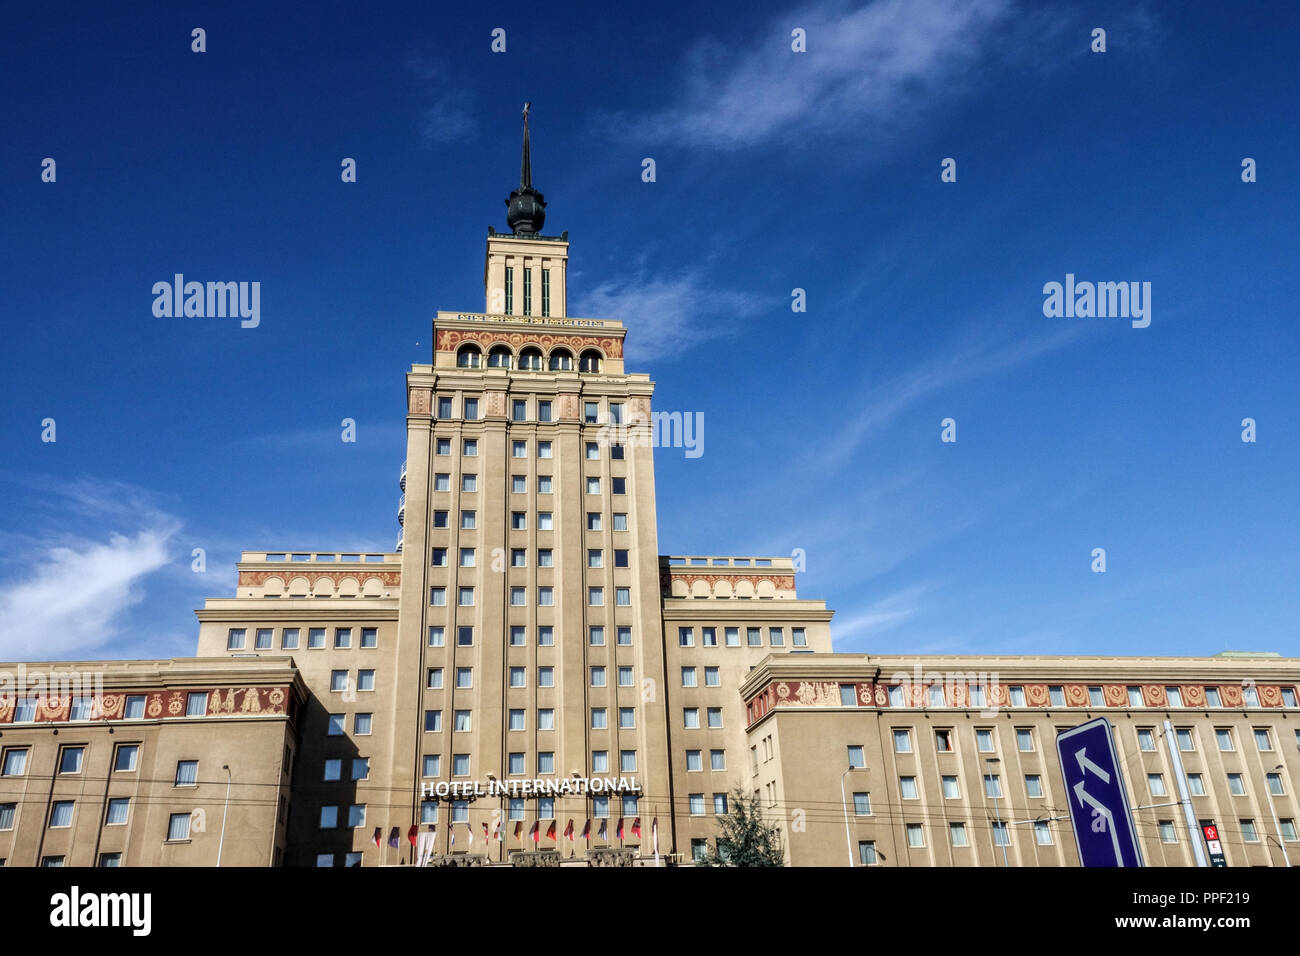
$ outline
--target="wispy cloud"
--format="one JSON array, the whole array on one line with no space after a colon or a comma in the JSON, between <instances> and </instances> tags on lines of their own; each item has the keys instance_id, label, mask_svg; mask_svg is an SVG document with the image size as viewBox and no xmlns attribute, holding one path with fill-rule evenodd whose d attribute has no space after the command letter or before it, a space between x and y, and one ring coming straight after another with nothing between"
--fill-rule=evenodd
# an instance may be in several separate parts
<instances>
[{"instance_id":1,"label":"wispy cloud","mask_svg":"<svg viewBox=\"0 0 1300 956\"><path fill-rule=\"evenodd\" d=\"M740 324L738 320L754 315L766 304L760 295L716 289L699 273L692 272L670 278L648 277L642 273L627 279L608 281L597 285L575 300L574 315L622 319L633 334L628 337L629 355L637 361L676 355L708 339L731 334Z\"/></svg>"},{"instance_id":2,"label":"wispy cloud","mask_svg":"<svg viewBox=\"0 0 1300 956\"><path fill-rule=\"evenodd\" d=\"M703 40L689 52L681 102L637 123L652 134L693 147L739 148L774 140L797 140L811 133L857 131L870 141L915 121L935 102L966 86L972 66L990 47L1006 39L999 31L1014 6L1010 0L880 0L861 6L838 3L811 4L770 22L747 49L733 41ZM807 53L792 53L792 29L806 30Z\"/></svg>"},{"instance_id":3,"label":"wispy cloud","mask_svg":"<svg viewBox=\"0 0 1300 956\"><path fill-rule=\"evenodd\" d=\"M427 147L469 139L476 131L477 125L472 108L470 88L467 84L456 82L447 63L443 60L426 54L413 54L406 60L406 68L415 78L424 92L424 104L419 117L418 126L423 144Z\"/></svg>"},{"instance_id":4,"label":"wispy cloud","mask_svg":"<svg viewBox=\"0 0 1300 956\"><path fill-rule=\"evenodd\" d=\"M20 544L23 560L16 560L12 550L7 566L19 569L19 575L0 584L0 658L15 660L49 659L84 655L106 645L121 633L121 615L144 598L143 580L169 562L169 543L180 527L179 521L156 507L147 494L129 485L79 480L45 501L46 509L65 519L37 537L12 533L5 534L5 547ZM108 529L99 537L66 531L70 525L83 526L91 521Z\"/></svg>"},{"instance_id":5,"label":"wispy cloud","mask_svg":"<svg viewBox=\"0 0 1300 956\"><path fill-rule=\"evenodd\" d=\"M861 639L881 634L909 620L917 613L922 596L934 589L934 584L920 583L905 588L895 593L879 599L847 615L837 614L830 627L835 651L840 653L861 649Z\"/></svg>"}]
</instances>

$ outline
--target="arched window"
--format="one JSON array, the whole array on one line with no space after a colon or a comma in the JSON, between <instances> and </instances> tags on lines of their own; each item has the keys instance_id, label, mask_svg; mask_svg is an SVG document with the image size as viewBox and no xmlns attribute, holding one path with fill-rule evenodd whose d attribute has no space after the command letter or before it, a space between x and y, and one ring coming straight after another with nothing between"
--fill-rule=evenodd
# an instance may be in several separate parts
<instances>
[{"instance_id":1,"label":"arched window","mask_svg":"<svg viewBox=\"0 0 1300 956\"><path fill-rule=\"evenodd\" d=\"M543 366L542 354L538 348L530 347L525 349L520 353L518 363L518 368L522 370L541 370Z\"/></svg>"},{"instance_id":2,"label":"arched window","mask_svg":"<svg viewBox=\"0 0 1300 956\"><path fill-rule=\"evenodd\" d=\"M579 364L579 371L586 373L594 373L600 371L600 364L601 360L600 353L594 350L587 350L581 353Z\"/></svg>"},{"instance_id":3,"label":"arched window","mask_svg":"<svg viewBox=\"0 0 1300 956\"><path fill-rule=\"evenodd\" d=\"M466 344L459 349L457 355L457 366L463 368L476 368L480 367L482 354L478 346L471 344Z\"/></svg>"},{"instance_id":4,"label":"arched window","mask_svg":"<svg viewBox=\"0 0 1300 956\"><path fill-rule=\"evenodd\" d=\"M496 346L490 350L488 358L488 366L491 368L510 368L512 363L512 355L509 349L504 346Z\"/></svg>"},{"instance_id":5,"label":"arched window","mask_svg":"<svg viewBox=\"0 0 1300 956\"><path fill-rule=\"evenodd\" d=\"M573 366L573 358L571 353L565 349L557 349L551 352L549 359L549 368L551 371L568 370L572 370Z\"/></svg>"}]
</instances>

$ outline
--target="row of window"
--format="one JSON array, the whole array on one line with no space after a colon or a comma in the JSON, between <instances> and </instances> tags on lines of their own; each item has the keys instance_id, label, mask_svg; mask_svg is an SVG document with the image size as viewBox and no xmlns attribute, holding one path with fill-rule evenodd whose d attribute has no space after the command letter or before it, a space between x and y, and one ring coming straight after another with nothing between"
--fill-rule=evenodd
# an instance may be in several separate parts
<instances>
[{"instance_id":1,"label":"row of window","mask_svg":"<svg viewBox=\"0 0 1300 956\"><path fill-rule=\"evenodd\" d=\"M510 458L520 460L529 458L529 439L511 439ZM452 455L452 436L436 436L434 440L435 456L448 457ZM468 458L479 458L479 438L461 438L461 456ZM554 456L553 440L536 440L536 458L540 460L552 460ZM586 460L600 460L600 449L603 442L584 442L584 455ZM617 443L605 443L610 451L610 460L625 460L625 446ZM433 490L450 490L450 482L446 488Z\"/></svg>"},{"instance_id":2,"label":"row of window","mask_svg":"<svg viewBox=\"0 0 1300 956\"><path fill-rule=\"evenodd\" d=\"M595 401L585 401L584 405L583 424L623 424L625 419L623 402L609 402L607 415L603 414L600 403ZM440 394L436 399L436 417L441 420L450 420L454 418L454 396ZM511 421L522 423L530 421L528 399L511 399ZM480 420L480 399L466 396L462 400L462 419L469 421ZM553 402L547 399L538 399L536 405L536 420L541 423L553 422ZM620 445L620 454L611 457L622 458ZM588 443L589 449L597 443ZM588 454L588 458L600 456Z\"/></svg>"},{"instance_id":3,"label":"row of window","mask_svg":"<svg viewBox=\"0 0 1300 956\"><path fill-rule=\"evenodd\" d=\"M926 689L928 706L946 708L945 688L940 684L932 684ZM971 707L988 707L988 690L986 685L972 684L969 688ZM1048 706L1062 708L1067 707L1064 685L1048 685ZM887 690L890 707L908 707L905 688L900 685L890 685ZM1126 685L1127 705L1134 708L1147 708L1140 685ZM1014 708L1028 708L1024 685L1010 685L1009 690L1010 705ZM1179 686L1167 686L1165 690L1168 709L1180 709L1185 706ZM1088 686L1088 706L1100 708L1107 707L1102 686ZM1242 690L1243 702L1247 708L1259 708L1260 704L1257 688L1245 685ZM1206 707L1218 708L1223 706L1219 687L1205 687ZM1294 688L1281 688L1282 705L1294 709L1297 705L1297 697Z\"/></svg>"},{"instance_id":4,"label":"row of window","mask_svg":"<svg viewBox=\"0 0 1300 956\"><path fill-rule=\"evenodd\" d=\"M457 607L475 607L475 586L462 586L457 589ZM537 606L548 607L555 605L555 588L551 586L537 586ZM515 607L527 607L527 587L511 586L509 590L509 605ZM430 605L434 607L447 607L447 587L443 586L430 587ZM604 598L606 589L602 586L588 587L587 606L596 607L605 606ZM615 606L624 607L631 607L631 587L626 587L614 587Z\"/></svg>"},{"instance_id":5,"label":"row of window","mask_svg":"<svg viewBox=\"0 0 1300 956\"><path fill-rule=\"evenodd\" d=\"M545 358L540 349L530 346L525 348L516 356L507 346L497 345L488 352L487 367L506 369L514 367L524 371L541 371L544 367L550 371L571 371L574 367L574 354L564 347L553 348ZM461 368L480 368L483 364L483 352L477 345L468 342L457 350L456 365ZM585 373L596 373L600 371L602 359L600 351L589 349L582 352L578 359L578 371ZM506 314L512 314L512 291L508 280L506 291ZM525 287L528 288L530 273L525 272ZM532 297L526 294L526 304ZM544 303L548 300L544 293ZM544 310L543 316L550 314Z\"/></svg>"},{"instance_id":6,"label":"row of window","mask_svg":"<svg viewBox=\"0 0 1300 956\"><path fill-rule=\"evenodd\" d=\"M477 530L477 510L463 509L460 513L459 526L461 530ZM536 513L538 531L555 531L554 513L548 511ZM450 515L447 510L435 510L432 514L431 528L436 529L446 529L450 527L449 521ZM526 512L511 512L510 530L528 530L528 524ZM590 531L602 531L602 514L598 512L586 513L586 529ZM613 531L628 531L626 513L614 513ZM625 494L625 479L617 478L612 480L614 487L614 494L621 495Z\"/></svg>"},{"instance_id":7,"label":"row of window","mask_svg":"<svg viewBox=\"0 0 1300 956\"><path fill-rule=\"evenodd\" d=\"M56 800L51 802L48 823L48 829L66 829L72 827L76 802L72 800ZM107 802L104 826L125 826L128 822L130 811L130 798L110 798ZM166 840L171 841L189 839L191 814L187 812L169 814ZM0 831L12 830L16 823L17 807L16 803L0 803ZM120 854L106 854L118 857L118 862L105 863L101 861L100 865L120 865ZM53 865L43 862L42 865Z\"/></svg>"},{"instance_id":8,"label":"row of window","mask_svg":"<svg viewBox=\"0 0 1300 956\"><path fill-rule=\"evenodd\" d=\"M752 647L763 647L762 627L746 627L746 645ZM710 647L718 646L717 627L701 627L701 646ZM695 627L679 627L679 647L695 647ZM740 647L740 627L723 627L725 647ZM785 646L784 627L768 627L768 645L775 647ZM791 628L791 646L807 647L806 629L801 627ZM852 692L854 685L842 685Z\"/></svg>"},{"instance_id":9,"label":"row of window","mask_svg":"<svg viewBox=\"0 0 1300 956\"><path fill-rule=\"evenodd\" d=\"M521 776L530 773L526 767L527 757L526 752L508 752L505 772L510 776ZM633 749L618 751L619 773L636 773L638 768L637 751ZM536 756L536 774L555 774L555 751L537 751ZM422 776L433 778L441 776L442 763L440 754L425 754L422 760ZM471 772L471 755L462 753L452 755L452 777L469 777ZM592 752L592 775L610 772L609 750L597 750Z\"/></svg>"},{"instance_id":10,"label":"row of window","mask_svg":"<svg viewBox=\"0 0 1300 956\"><path fill-rule=\"evenodd\" d=\"M288 650L300 648L301 629L296 627L281 628L280 648ZM273 648L274 628L256 628L253 650L268 650ZM307 649L324 649L327 645L327 629L322 627L308 628ZM231 628L228 632L227 650L246 650L247 628ZM333 649L348 649L352 647L353 627L334 628ZM360 628L359 647L364 648L377 648L377 627L364 627Z\"/></svg>"},{"instance_id":11,"label":"row of window","mask_svg":"<svg viewBox=\"0 0 1300 956\"><path fill-rule=\"evenodd\" d=\"M523 625L509 625L509 646L526 646L528 628ZM428 628L428 647L445 647L446 631L445 626L435 625ZM550 625L538 625L537 630L537 646L554 646L554 627ZM472 626L457 626L457 646L472 646L474 642L474 630ZM615 626L616 643L620 646L630 646L632 642L632 630L630 626ZM603 646L606 634L606 628L602 626L589 627L589 640L593 646Z\"/></svg>"},{"instance_id":12,"label":"row of window","mask_svg":"<svg viewBox=\"0 0 1300 956\"><path fill-rule=\"evenodd\" d=\"M624 818L633 818L640 814L639 795L610 796L606 794L591 794L586 798L590 800L591 817L595 819L605 819L610 817L612 808L616 807ZM506 801L506 819L513 822L526 820L526 798L508 797ZM531 799L535 800L537 818L541 820L555 819L555 797L536 797ZM450 823L467 823L469 819L469 800L452 800L450 804ZM435 824L439 822L438 803L430 800L422 802L420 808L420 824Z\"/></svg>"}]
</instances>

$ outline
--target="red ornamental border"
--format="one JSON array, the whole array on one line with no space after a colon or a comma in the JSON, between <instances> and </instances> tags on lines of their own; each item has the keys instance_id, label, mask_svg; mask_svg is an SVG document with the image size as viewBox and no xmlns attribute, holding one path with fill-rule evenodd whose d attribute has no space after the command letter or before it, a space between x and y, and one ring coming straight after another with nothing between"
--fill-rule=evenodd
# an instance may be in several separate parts
<instances>
[{"instance_id":1,"label":"red ornamental border","mask_svg":"<svg viewBox=\"0 0 1300 956\"><path fill-rule=\"evenodd\" d=\"M437 333L436 350L444 352L453 351L465 342L471 342L486 350L498 343L508 344L517 351L532 344L546 353L555 347L562 346L580 352L585 349L594 348L602 351L606 358L621 359L623 355L622 339L617 337L553 334L534 335L515 332L497 332L489 330L441 330Z\"/></svg>"},{"instance_id":2,"label":"red ornamental border","mask_svg":"<svg viewBox=\"0 0 1300 956\"><path fill-rule=\"evenodd\" d=\"M1127 686L1141 686L1144 707L1169 709L1165 686L1180 688L1183 711L1206 708L1206 686L1219 689L1222 707L1243 707L1242 686L1237 684L1209 685L1102 684L1103 693L1104 704L1095 706L1091 704L1088 693L1089 684L1076 682L1057 685L1042 683L1015 684L1024 688L1026 709L1052 709L1049 686L1062 686L1065 699L1064 707L1077 709L1128 708ZM750 723L754 722L776 706L807 707L842 706L838 681L777 680L770 683L749 701ZM890 707L889 685L854 682L857 706ZM1261 708L1282 708L1282 690L1293 685L1254 685ZM905 688L903 707L922 708L928 705L929 685L911 683L897 686ZM968 707L968 689L961 683L935 684L944 689L944 707ZM1010 709L1009 683L986 684L989 706Z\"/></svg>"},{"instance_id":3,"label":"red ornamental border","mask_svg":"<svg viewBox=\"0 0 1300 956\"><path fill-rule=\"evenodd\" d=\"M661 588L670 589L673 580L683 580L689 589L698 581L704 581L712 588L721 581L733 582L748 581L756 587L763 581L771 582L775 587L793 590L795 586L794 575L763 574L694 573L696 572L671 570L661 573Z\"/></svg>"},{"instance_id":4,"label":"red ornamental border","mask_svg":"<svg viewBox=\"0 0 1300 956\"><path fill-rule=\"evenodd\" d=\"M185 717L188 693L203 692L208 694L206 716L285 715L287 711L289 687L224 687L220 688L190 688L166 691L118 691L92 695L90 720L122 720L127 696L146 697L144 719L159 719L165 717ZM72 696L50 697L37 695L36 723L65 722L70 720ZM0 695L0 724L12 724L15 716L15 697Z\"/></svg>"}]
</instances>

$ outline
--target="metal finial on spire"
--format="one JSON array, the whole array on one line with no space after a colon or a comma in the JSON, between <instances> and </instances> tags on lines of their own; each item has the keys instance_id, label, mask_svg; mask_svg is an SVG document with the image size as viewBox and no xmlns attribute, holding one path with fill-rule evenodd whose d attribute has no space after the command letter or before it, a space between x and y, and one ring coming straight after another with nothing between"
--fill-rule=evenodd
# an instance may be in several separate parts
<instances>
[{"instance_id":1,"label":"metal finial on spire","mask_svg":"<svg viewBox=\"0 0 1300 956\"><path fill-rule=\"evenodd\" d=\"M523 110L523 139L520 188L525 189L531 188L531 169L529 135L528 119L531 102L525 102Z\"/></svg>"},{"instance_id":2,"label":"metal finial on spire","mask_svg":"<svg viewBox=\"0 0 1300 956\"><path fill-rule=\"evenodd\" d=\"M534 189L532 183L529 126L528 122L531 103L524 103L523 114L523 141L520 180L519 188L513 191L505 202L508 206L507 222L513 233L520 235L535 235L540 233L545 219L545 202L541 193Z\"/></svg>"}]
</instances>

